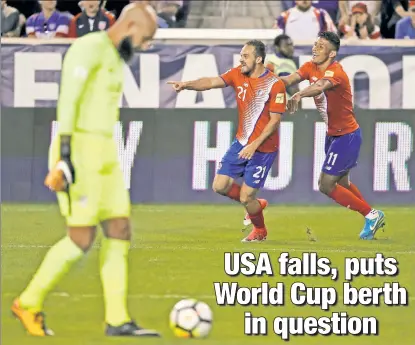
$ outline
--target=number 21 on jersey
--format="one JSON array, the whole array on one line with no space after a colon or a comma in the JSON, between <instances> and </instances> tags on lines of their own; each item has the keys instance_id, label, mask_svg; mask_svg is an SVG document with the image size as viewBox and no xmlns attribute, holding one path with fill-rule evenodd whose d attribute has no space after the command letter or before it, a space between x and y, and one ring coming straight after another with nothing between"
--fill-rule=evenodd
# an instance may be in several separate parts
<instances>
[{"instance_id":1,"label":"number 21 on jersey","mask_svg":"<svg viewBox=\"0 0 415 345\"><path fill-rule=\"evenodd\" d=\"M238 98L242 100L243 101L244 101L246 96L246 91L248 91L241 86L239 86L237 87L238 91L238 95L237 93Z\"/></svg>"},{"instance_id":2,"label":"number 21 on jersey","mask_svg":"<svg viewBox=\"0 0 415 345\"><path fill-rule=\"evenodd\" d=\"M254 178L264 178L265 176L266 170L267 172L266 166L256 166L255 168L256 172L253 175Z\"/></svg>"}]
</instances>

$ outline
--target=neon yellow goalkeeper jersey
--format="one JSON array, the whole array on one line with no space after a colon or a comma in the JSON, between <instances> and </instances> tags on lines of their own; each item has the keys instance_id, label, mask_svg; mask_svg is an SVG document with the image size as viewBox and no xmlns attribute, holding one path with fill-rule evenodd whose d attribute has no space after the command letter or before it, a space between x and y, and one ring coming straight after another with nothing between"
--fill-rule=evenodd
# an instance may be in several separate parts
<instances>
[{"instance_id":1,"label":"neon yellow goalkeeper jersey","mask_svg":"<svg viewBox=\"0 0 415 345\"><path fill-rule=\"evenodd\" d=\"M114 127L119 117L119 103L123 89L124 71L124 62L106 32L98 32L89 34L77 39L68 50L63 63L59 98L57 109L57 118L59 125L59 133L68 135L78 131L113 136Z\"/></svg>"}]
</instances>

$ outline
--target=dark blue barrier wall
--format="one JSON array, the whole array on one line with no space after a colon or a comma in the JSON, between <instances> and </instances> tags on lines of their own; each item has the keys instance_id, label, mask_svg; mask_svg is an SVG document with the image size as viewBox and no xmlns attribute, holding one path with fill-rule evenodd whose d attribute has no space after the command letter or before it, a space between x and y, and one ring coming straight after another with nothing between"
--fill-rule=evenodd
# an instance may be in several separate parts
<instances>
[{"instance_id":1,"label":"dark blue barrier wall","mask_svg":"<svg viewBox=\"0 0 415 345\"><path fill-rule=\"evenodd\" d=\"M119 143L120 157L133 203L149 202L164 203L175 202L227 202L226 198L217 197L210 188L217 162L229 146L234 134L236 115L233 109L221 110L121 109L121 121L114 130ZM371 110L359 110L358 119L363 131L364 141L358 167L352 172L352 178L370 202L385 204L415 204L415 165L414 150L415 118L412 111L392 110L377 111ZM12 202L50 202L56 199L42 184L47 170L47 156L55 121L55 109L49 108L2 108L1 146L2 200ZM287 116L281 126L281 151L262 193L273 203L331 203L317 191L317 179L324 156L324 143L325 127L316 111L303 111L293 116Z\"/></svg>"}]
</instances>

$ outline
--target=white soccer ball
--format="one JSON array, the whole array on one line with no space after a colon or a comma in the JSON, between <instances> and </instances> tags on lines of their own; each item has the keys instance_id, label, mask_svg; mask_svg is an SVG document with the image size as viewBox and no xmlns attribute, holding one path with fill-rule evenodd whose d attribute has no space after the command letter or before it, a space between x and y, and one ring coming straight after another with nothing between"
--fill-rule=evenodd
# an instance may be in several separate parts
<instances>
[{"instance_id":1,"label":"white soccer ball","mask_svg":"<svg viewBox=\"0 0 415 345\"><path fill-rule=\"evenodd\" d=\"M175 304L170 314L170 327L176 336L182 338L201 338L205 337L210 333L212 326L212 312L210 308L206 303L192 299L184 299Z\"/></svg>"}]
</instances>

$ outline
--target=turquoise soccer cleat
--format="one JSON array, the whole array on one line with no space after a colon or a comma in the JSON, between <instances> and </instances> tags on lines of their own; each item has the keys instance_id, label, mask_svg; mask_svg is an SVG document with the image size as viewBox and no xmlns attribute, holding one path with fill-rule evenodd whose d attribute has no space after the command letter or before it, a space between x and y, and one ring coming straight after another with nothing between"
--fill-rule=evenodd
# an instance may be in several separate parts
<instances>
[{"instance_id":1,"label":"turquoise soccer cleat","mask_svg":"<svg viewBox=\"0 0 415 345\"><path fill-rule=\"evenodd\" d=\"M365 221L365 225L359 236L360 236L360 239L367 240L373 240L376 233L379 229L384 227L385 225L385 216L383 212L379 210L372 210L371 214L375 214L373 218L366 218Z\"/></svg>"}]
</instances>

